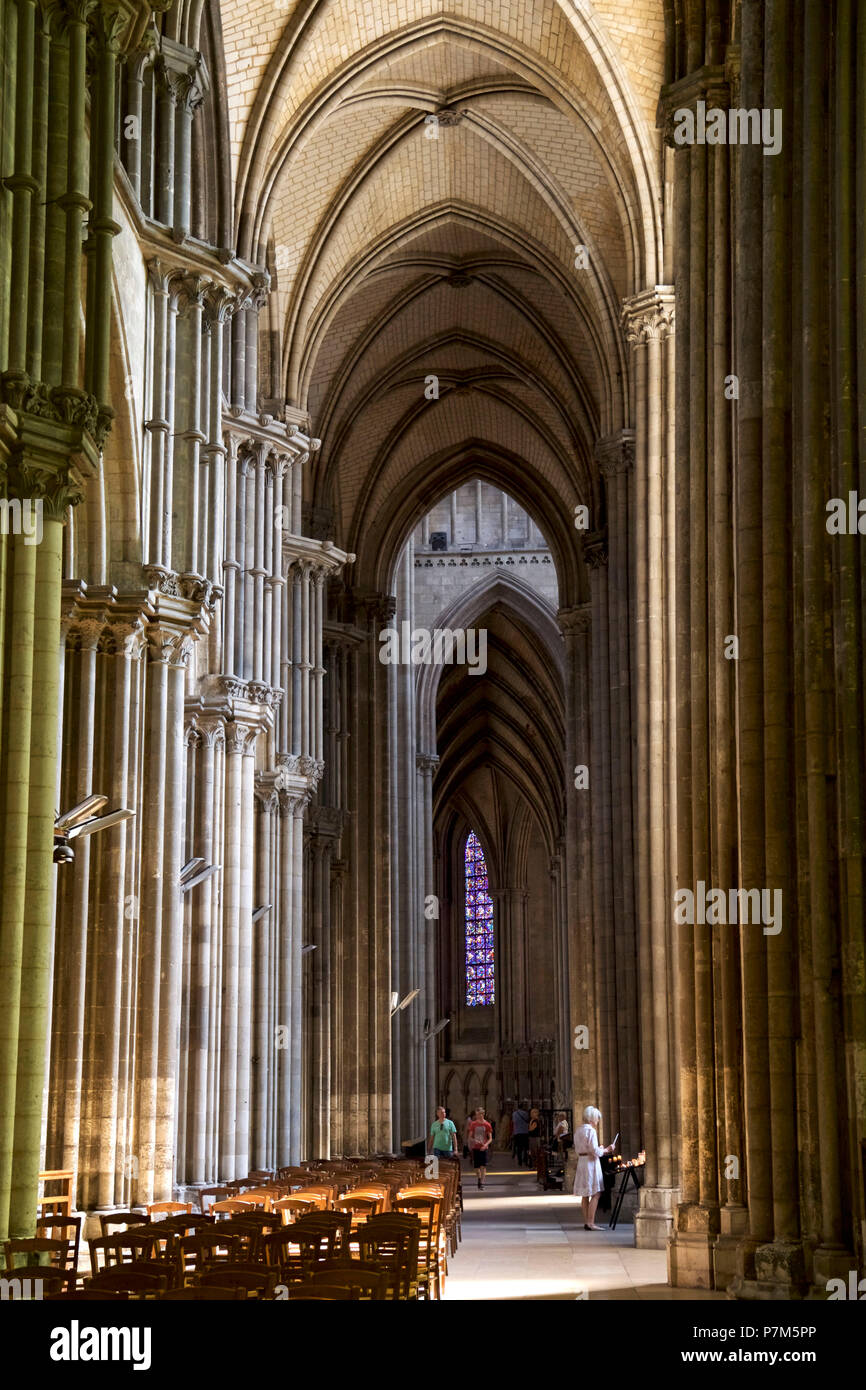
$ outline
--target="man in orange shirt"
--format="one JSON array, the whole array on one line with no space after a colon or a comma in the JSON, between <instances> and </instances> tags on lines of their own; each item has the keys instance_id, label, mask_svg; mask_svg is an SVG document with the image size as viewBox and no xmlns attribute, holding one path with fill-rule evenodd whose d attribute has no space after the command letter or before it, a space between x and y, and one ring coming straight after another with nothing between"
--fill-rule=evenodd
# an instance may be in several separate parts
<instances>
[{"instance_id":1,"label":"man in orange shirt","mask_svg":"<svg viewBox=\"0 0 866 1390\"><path fill-rule=\"evenodd\" d=\"M492 1140L492 1127L485 1117L484 1108L477 1107L467 1127L468 1139L473 1165L478 1175L478 1188L483 1190L487 1162L488 1150Z\"/></svg>"}]
</instances>

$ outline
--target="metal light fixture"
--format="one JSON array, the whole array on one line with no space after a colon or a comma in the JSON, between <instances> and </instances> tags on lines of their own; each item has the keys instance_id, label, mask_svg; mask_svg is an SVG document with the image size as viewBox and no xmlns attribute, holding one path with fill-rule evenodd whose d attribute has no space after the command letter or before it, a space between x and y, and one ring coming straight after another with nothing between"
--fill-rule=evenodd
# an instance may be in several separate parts
<instances>
[{"instance_id":1,"label":"metal light fixture","mask_svg":"<svg viewBox=\"0 0 866 1390\"><path fill-rule=\"evenodd\" d=\"M263 918L271 909L272 904L267 904L256 908L252 914L252 922L254 924Z\"/></svg>"},{"instance_id":2,"label":"metal light fixture","mask_svg":"<svg viewBox=\"0 0 866 1390\"><path fill-rule=\"evenodd\" d=\"M68 811L56 817L54 830L53 862L57 864L74 862L74 851L68 841L84 836L87 836L132 818L137 813L130 809L119 809L103 815L99 814L108 802L108 796L100 794L92 794Z\"/></svg>"},{"instance_id":3,"label":"metal light fixture","mask_svg":"<svg viewBox=\"0 0 866 1390\"><path fill-rule=\"evenodd\" d=\"M399 998L399 992L395 991L391 993L391 998L390 1017L394 1017L397 1012L405 1010L408 1006L420 992L419 988L413 988L401 1001Z\"/></svg>"},{"instance_id":4,"label":"metal light fixture","mask_svg":"<svg viewBox=\"0 0 866 1390\"><path fill-rule=\"evenodd\" d=\"M316 944L303 944L301 950L301 954L306 955L316 950L317 948Z\"/></svg>"},{"instance_id":5,"label":"metal light fixture","mask_svg":"<svg viewBox=\"0 0 866 1390\"><path fill-rule=\"evenodd\" d=\"M442 1031L450 1023L450 1018L446 1017L438 1021L435 1025L431 1027L429 1019L425 1020L425 1025L423 1038L425 1043Z\"/></svg>"},{"instance_id":6,"label":"metal light fixture","mask_svg":"<svg viewBox=\"0 0 866 1390\"><path fill-rule=\"evenodd\" d=\"M202 857L197 857L186 862L180 872L180 890L183 894L220 871L221 865L208 865Z\"/></svg>"}]
</instances>

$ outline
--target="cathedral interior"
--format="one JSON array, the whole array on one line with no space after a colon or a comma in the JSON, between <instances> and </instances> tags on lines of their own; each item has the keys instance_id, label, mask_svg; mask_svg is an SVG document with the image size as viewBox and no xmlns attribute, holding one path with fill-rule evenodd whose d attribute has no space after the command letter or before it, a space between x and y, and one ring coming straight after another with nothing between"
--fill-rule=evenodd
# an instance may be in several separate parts
<instances>
[{"instance_id":1,"label":"cathedral interior","mask_svg":"<svg viewBox=\"0 0 866 1390\"><path fill-rule=\"evenodd\" d=\"M603 1140L647 1161L627 1219L635 1248L664 1252L669 1286L772 1299L814 1298L866 1258L866 949L864 942L866 500L866 130L855 103L866 90L866 5L844 0L2 0L0 51L0 1239L33 1237L41 1173L72 1173L72 1208L88 1220L313 1160L396 1153L425 1137L439 1103L460 1123L478 1105L497 1118L524 1098L547 1116L600 1108Z\"/></svg>"}]
</instances>

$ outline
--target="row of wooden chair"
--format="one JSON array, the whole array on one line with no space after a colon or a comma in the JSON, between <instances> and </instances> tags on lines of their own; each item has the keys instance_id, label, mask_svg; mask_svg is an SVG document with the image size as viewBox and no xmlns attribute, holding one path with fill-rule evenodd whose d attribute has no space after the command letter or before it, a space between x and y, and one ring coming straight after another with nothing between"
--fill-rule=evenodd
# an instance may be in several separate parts
<instances>
[{"instance_id":1,"label":"row of wooden chair","mask_svg":"<svg viewBox=\"0 0 866 1390\"><path fill-rule=\"evenodd\" d=\"M381 1237L389 1219L405 1233L411 1229L417 1239L411 1275L402 1272L399 1297L441 1298L449 1251L454 1254L459 1239L462 1204L459 1164L443 1162L435 1180L423 1179L424 1165L420 1161L379 1157L324 1160L270 1172L256 1170L240 1181L201 1191L197 1213L190 1202L158 1202L141 1211L116 1212L100 1216L101 1238L90 1242L90 1278L118 1282L117 1268L167 1279L167 1294L217 1265L279 1268L282 1281L292 1287L311 1278L325 1262L363 1261L362 1235ZM77 1288L81 1217L45 1219L35 1241L7 1242L5 1263L20 1277L33 1268L37 1277L68 1275L62 1292L88 1293ZM385 1248L391 1264L404 1252L405 1241ZM123 1289L106 1287L105 1292L122 1293ZM229 1197L216 1196L227 1191L237 1194Z\"/></svg>"}]
</instances>

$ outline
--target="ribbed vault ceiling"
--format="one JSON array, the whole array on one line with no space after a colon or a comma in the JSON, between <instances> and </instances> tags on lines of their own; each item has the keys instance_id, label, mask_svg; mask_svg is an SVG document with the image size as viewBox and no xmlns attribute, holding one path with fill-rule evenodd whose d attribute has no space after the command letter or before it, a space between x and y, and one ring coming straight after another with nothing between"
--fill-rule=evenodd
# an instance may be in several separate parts
<instances>
[{"instance_id":1,"label":"ribbed vault ceiling","mask_svg":"<svg viewBox=\"0 0 866 1390\"><path fill-rule=\"evenodd\" d=\"M658 206L648 190L658 186L653 96L662 79L662 0L641 0L639 40L617 4L572 0L451 0L447 7L430 0L303 0L248 4L223 4L239 248L251 261L267 261L275 281L282 342L280 368L287 401L309 412L322 444L312 480L313 503L333 512L336 539L359 556L354 580L363 587L388 587L396 553L437 492L479 472L508 488L547 529L561 576L564 602L576 600L582 587L575 534L568 525L577 501L598 506L592 442L628 422L627 366L619 320L622 297L661 279ZM424 396L431 375L439 378L439 398ZM574 265L578 246L586 248L587 265ZM435 114L438 138L427 138Z\"/></svg>"}]
</instances>

